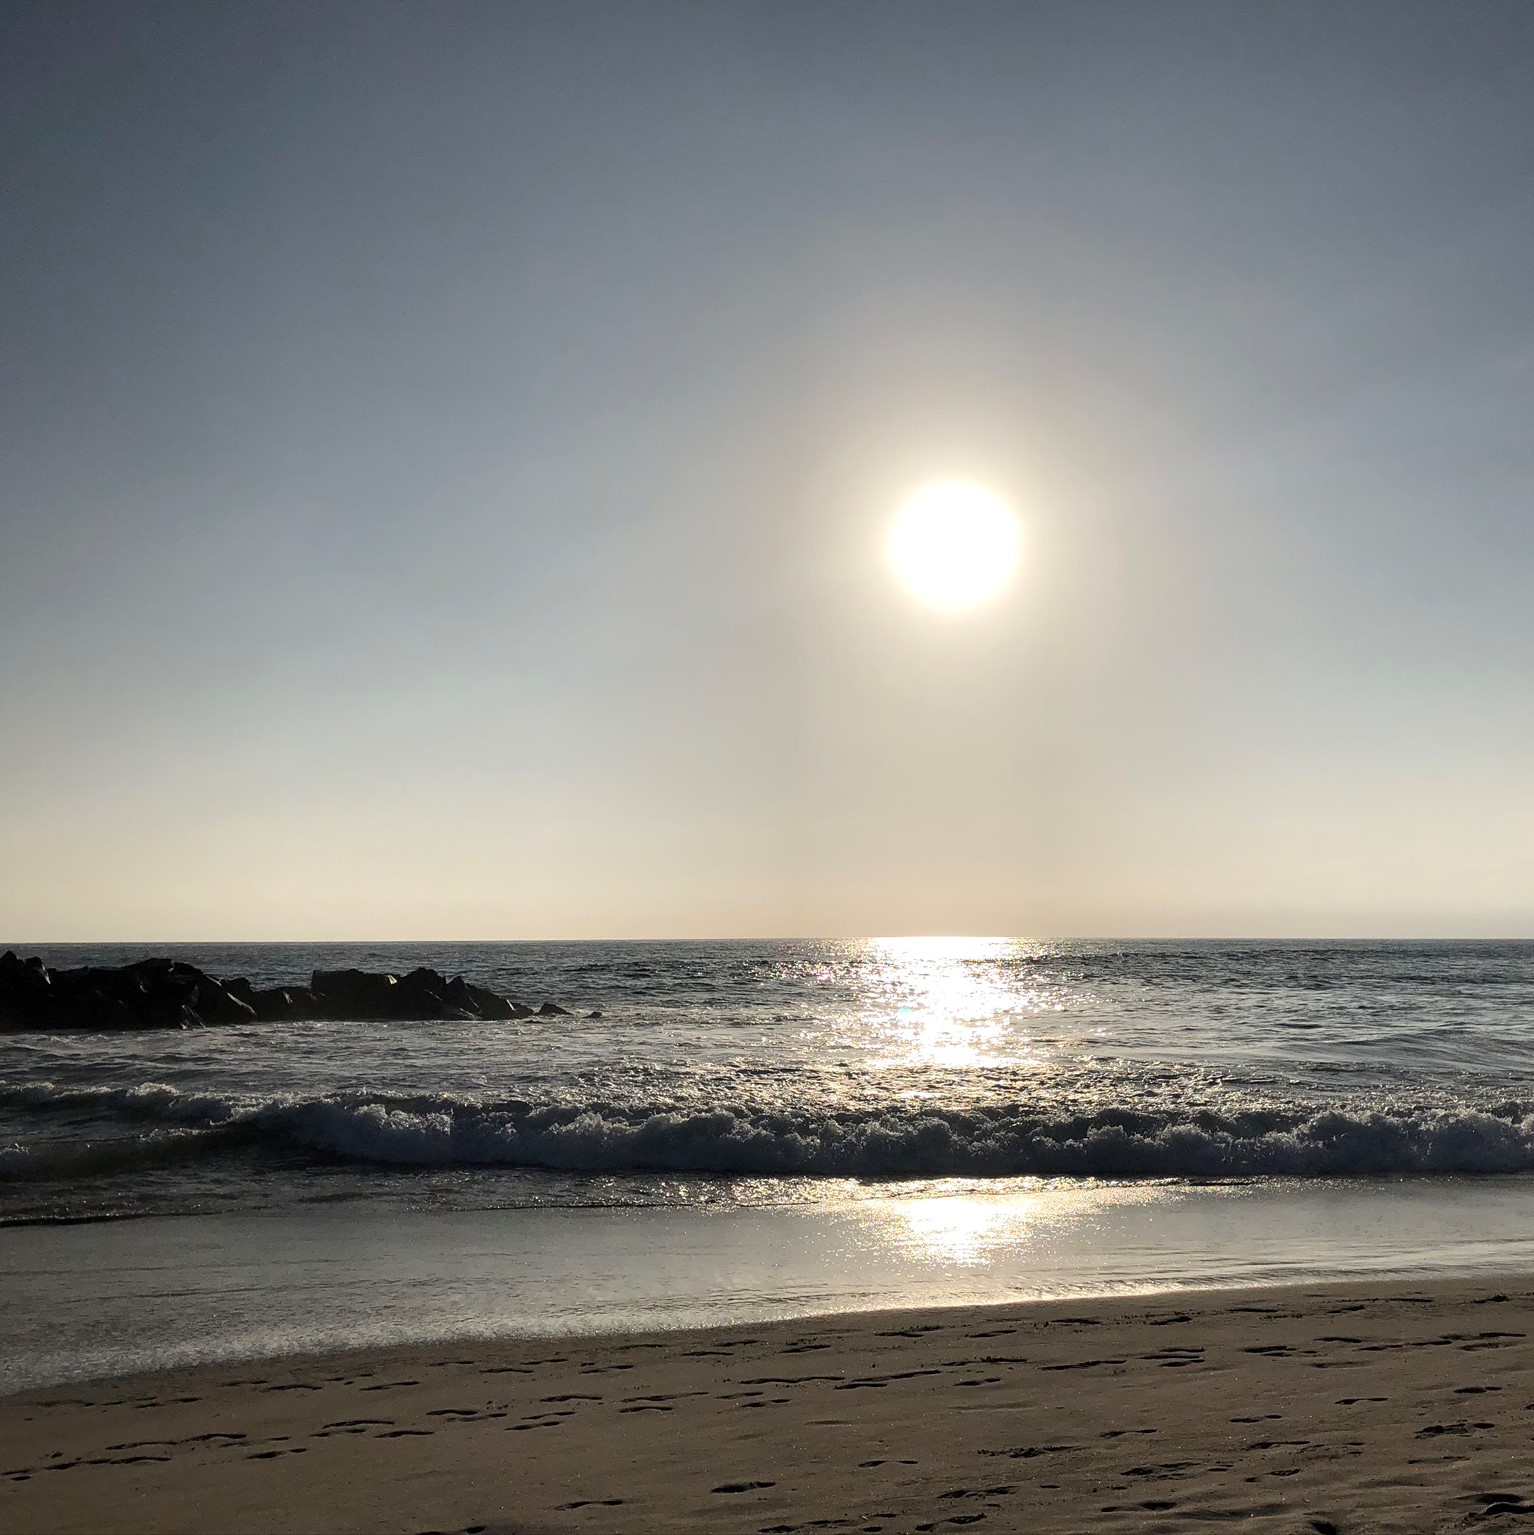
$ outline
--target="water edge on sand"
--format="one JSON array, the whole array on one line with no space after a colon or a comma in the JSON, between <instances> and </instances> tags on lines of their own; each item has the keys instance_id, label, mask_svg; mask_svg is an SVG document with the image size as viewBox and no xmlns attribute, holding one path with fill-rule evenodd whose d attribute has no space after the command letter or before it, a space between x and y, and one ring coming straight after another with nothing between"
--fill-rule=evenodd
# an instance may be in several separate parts
<instances>
[{"instance_id":1,"label":"water edge on sand","mask_svg":"<svg viewBox=\"0 0 1534 1535\"><path fill-rule=\"evenodd\" d=\"M1185 1185L946 1180L823 1206L405 1211L351 1203L275 1212L8 1227L0 1244L0 1393L153 1369L445 1340L608 1334L885 1310L1347 1279L1534 1271L1533 1184L1526 1178L1491 1177Z\"/></svg>"}]
</instances>

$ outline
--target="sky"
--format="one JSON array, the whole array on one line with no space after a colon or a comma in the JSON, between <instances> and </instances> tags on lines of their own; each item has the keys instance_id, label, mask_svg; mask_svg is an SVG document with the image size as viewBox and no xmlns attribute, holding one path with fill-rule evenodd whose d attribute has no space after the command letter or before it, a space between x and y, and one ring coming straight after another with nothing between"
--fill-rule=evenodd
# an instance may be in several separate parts
<instances>
[{"instance_id":1,"label":"sky","mask_svg":"<svg viewBox=\"0 0 1534 1535\"><path fill-rule=\"evenodd\" d=\"M880 934L1534 936L1534 6L1511 2L930 0L465 3L8 4L0 20L0 940L827 936ZM924 606L892 578L883 543L901 503L933 480L980 484L1017 510L1022 565L998 599L962 614Z\"/></svg>"}]
</instances>

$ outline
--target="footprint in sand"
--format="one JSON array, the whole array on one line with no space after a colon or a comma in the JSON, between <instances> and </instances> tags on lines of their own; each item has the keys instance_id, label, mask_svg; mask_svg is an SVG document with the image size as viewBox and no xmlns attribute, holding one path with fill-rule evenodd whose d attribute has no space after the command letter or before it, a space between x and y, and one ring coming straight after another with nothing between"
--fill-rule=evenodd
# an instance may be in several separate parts
<instances>
[{"instance_id":1,"label":"footprint in sand","mask_svg":"<svg viewBox=\"0 0 1534 1535\"><path fill-rule=\"evenodd\" d=\"M1468 1516L1468 1522L1476 1522L1506 1514L1525 1516L1534 1515L1534 1505L1522 1494L1498 1491L1474 1494L1474 1500L1482 1504L1484 1508Z\"/></svg>"},{"instance_id":2,"label":"footprint in sand","mask_svg":"<svg viewBox=\"0 0 1534 1535\"><path fill-rule=\"evenodd\" d=\"M742 1384L746 1386L757 1386L774 1385L785 1386L797 1384L817 1382L841 1382L845 1377L839 1374L827 1374L825 1375L808 1375L788 1377L754 1377L743 1379Z\"/></svg>"},{"instance_id":3,"label":"footprint in sand","mask_svg":"<svg viewBox=\"0 0 1534 1535\"><path fill-rule=\"evenodd\" d=\"M1203 1349L1194 1348L1164 1349L1141 1357L1164 1368L1177 1368L1206 1363Z\"/></svg>"},{"instance_id":4,"label":"footprint in sand","mask_svg":"<svg viewBox=\"0 0 1534 1535\"><path fill-rule=\"evenodd\" d=\"M1126 1468L1122 1474L1127 1477L1157 1480L1186 1478L1197 1467L1195 1462L1172 1462ZM1228 1467L1221 1467L1217 1469L1228 1469Z\"/></svg>"},{"instance_id":5,"label":"footprint in sand","mask_svg":"<svg viewBox=\"0 0 1534 1535\"><path fill-rule=\"evenodd\" d=\"M977 1453L990 1457L1002 1457L1014 1459L1030 1459L1063 1451L1071 1446L1060 1444L1043 1445L996 1449L981 1449ZM1118 1431L1121 1432L1155 1432L1153 1430Z\"/></svg>"}]
</instances>

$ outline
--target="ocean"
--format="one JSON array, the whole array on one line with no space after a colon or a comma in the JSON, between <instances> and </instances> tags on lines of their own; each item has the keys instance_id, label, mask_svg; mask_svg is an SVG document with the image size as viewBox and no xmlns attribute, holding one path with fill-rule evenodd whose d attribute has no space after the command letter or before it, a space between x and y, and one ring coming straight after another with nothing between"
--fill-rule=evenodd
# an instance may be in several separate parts
<instances>
[{"instance_id":1,"label":"ocean","mask_svg":"<svg viewBox=\"0 0 1534 1535\"><path fill-rule=\"evenodd\" d=\"M570 1016L489 1022L256 1024L199 1031L0 1036L0 1268L11 1304L0 1330L9 1386L164 1360L318 1345L367 1338L688 1322L846 1307L1439 1267L1518 1267L1534 1257L1534 943L1116 942L936 939L809 942L15 946L58 966L170 954L261 986L305 981L315 967L404 971L423 964Z\"/></svg>"}]
</instances>

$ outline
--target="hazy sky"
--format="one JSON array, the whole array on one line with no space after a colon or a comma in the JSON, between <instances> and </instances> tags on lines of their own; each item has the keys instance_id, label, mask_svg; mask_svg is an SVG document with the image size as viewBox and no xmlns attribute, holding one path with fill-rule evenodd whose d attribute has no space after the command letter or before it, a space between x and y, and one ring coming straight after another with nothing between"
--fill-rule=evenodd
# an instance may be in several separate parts
<instances>
[{"instance_id":1,"label":"hazy sky","mask_svg":"<svg viewBox=\"0 0 1534 1535\"><path fill-rule=\"evenodd\" d=\"M1014 934L1534 934L1534 5L1484 3L737 0L589 3L9 4L0 15L0 939ZM1022 576L998 602L961 616L923 608L890 579L882 539L902 499L933 478L989 485L1019 508L1026 542Z\"/></svg>"}]
</instances>

